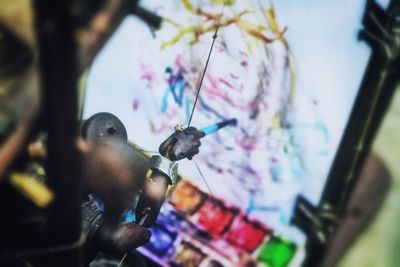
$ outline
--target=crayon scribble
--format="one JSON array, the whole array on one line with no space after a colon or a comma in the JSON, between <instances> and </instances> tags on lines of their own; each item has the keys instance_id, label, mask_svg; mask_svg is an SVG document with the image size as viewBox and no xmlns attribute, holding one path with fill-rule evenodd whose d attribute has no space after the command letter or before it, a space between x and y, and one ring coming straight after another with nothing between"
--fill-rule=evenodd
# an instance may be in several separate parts
<instances>
[{"instance_id":1,"label":"crayon scribble","mask_svg":"<svg viewBox=\"0 0 400 267\"><path fill-rule=\"evenodd\" d=\"M286 35L289 27L279 25L277 15L273 6L265 7L258 1L232 1L221 20L219 35L216 41L214 53L204 80L192 125L200 128L233 118L237 118L237 126L225 128L204 138L201 151L197 157L199 165L213 192L220 197L234 203L251 215L267 223L270 215L282 223L272 227L289 227L289 220L295 197L301 190L303 182L309 178L312 167L306 157L325 157L328 153L329 134L316 113L310 113L310 121L298 122L296 118L296 105L300 96L314 108L319 101L311 96L306 100L296 93L296 76L293 57ZM140 79L146 84L151 91L155 100L158 120L149 119L153 134L160 137L170 134L175 125L187 123L196 94L199 77L203 69L208 50L220 13L221 5L210 3L203 7L194 5L194 1L182 0L169 9L167 5L160 4L159 12L165 22L163 27L155 33L155 41L160 49L160 60L154 61L142 59ZM309 147L303 140L310 135L317 141L315 145ZM186 177L195 179L196 171L182 174ZM180 16L188 18L186 24L179 20ZM229 39L232 33L236 38Z\"/></svg>"}]
</instances>

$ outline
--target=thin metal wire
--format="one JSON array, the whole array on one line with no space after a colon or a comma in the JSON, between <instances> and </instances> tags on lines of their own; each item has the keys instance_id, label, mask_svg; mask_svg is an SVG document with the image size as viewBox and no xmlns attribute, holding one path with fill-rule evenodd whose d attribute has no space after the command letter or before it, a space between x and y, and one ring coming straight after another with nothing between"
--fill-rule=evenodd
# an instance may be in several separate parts
<instances>
[{"instance_id":1,"label":"thin metal wire","mask_svg":"<svg viewBox=\"0 0 400 267\"><path fill-rule=\"evenodd\" d=\"M121 267L123 262L125 259L127 255L127 253L125 253L122 258L118 266L119 267Z\"/></svg>"},{"instance_id":2,"label":"thin metal wire","mask_svg":"<svg viewBox=\"0 0 400 267\"><path fill-rule=\"evenodd\" d=\"M200 175L208 190L211 196L212 198L213 196L213 194L210 186L209 185L202 172L196 161L193 158L193 161Z\"/></svg>"},{"instance_id":3,"label":"thin metal wire","mask_svg":"<svg viewBox=\"0 0 400 267\"><path fill-rule=\"evenodd\" d=\"M199 96L202 85L205 75L210 59L214 44L217 37L217 34L219 29L221 18L223 14L225 6L225 2L224 0L223 6L218 19L215 32L212 38L213 38L206 62L205 66L202 73L201 77L198 84L198 87L195 99L191 112L188 122L187 127L189 127L192 120L192 119Z\"/></svg>"}]
</instances>

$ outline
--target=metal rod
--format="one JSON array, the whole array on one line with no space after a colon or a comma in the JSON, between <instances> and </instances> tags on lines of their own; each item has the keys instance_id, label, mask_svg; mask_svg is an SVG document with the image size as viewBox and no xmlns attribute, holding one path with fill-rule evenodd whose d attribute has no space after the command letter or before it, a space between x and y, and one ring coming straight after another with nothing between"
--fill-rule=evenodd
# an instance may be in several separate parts
<instances>
[{"instance_id":1,"label":"metal rod","mask_svg":"<svg viewBox=\"0 0 400 267\"><path fill-rule=\"evenodd\" d=\"M224 11L225 5L225 1L224 3L221 12L219 16L215 31L215 32L212 37L213 38L204 68L199 81L196 95L195 99L190 115L187 125L187 127L189 127L191 123L192 119L196 106L200 93L200 92L202 85L208 66L211 56L213 49L217 36L220 24L221 19Z\"/></svg>"}]
</instances>

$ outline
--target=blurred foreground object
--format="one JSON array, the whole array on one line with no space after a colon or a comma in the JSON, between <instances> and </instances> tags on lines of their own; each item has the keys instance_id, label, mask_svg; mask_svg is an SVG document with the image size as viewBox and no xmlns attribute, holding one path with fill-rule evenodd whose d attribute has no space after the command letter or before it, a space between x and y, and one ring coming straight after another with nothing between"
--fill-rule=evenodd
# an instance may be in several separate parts
<instances>
[{"instance_id":1,"label":"blurred foreground object","mask_svg":"<svg viewBox=\"0 0 400 267\"><path fill-rule=\"evenodd\" d=\"M29 133L30 128L39 108L39 88L36 65L33 50L16 35L0 22L0 179L3 177L6 170L20 151Z\"/></svg>"},{"instance_id":2,"label":"blurred foreground object","mask_svg":"<svg viewBox=\"0 0 400 267\"><path fill-rule=\"evenodd\" d=\"M93 156L90 152L97 149L110 154L117 150L108 150L104 147L97 147L87 150L87 157L80 152L76 146L78 135L78 95L77 88L79 75L89 66L111 35L127 15L137 13L156 27L160 21L158 17L138 6L137 1L115 0L55 1L41 0L35 1L18 0L14 1L1 1L0 6L0 138L0 178L8 177L5 171L24 170L28 167L39 166L32 159L43 161L45 168L35 179L40 180L46 176L46 185L54 197L38 198L38 191L27 185L30 181L15 176L7 183L0 179L1 210L8 216L1 222L0 261L2 266L14 266L19 262L28 261L36 266L82 266L82 250L84 243L84 236L81 232L81 206L83 167L80 161L85 157L91 159L91 163L103 163L110 177L118 168L118 161L115 165L108 157ZM30 140L35 138L40 133L45 133L45 146L32 146L28 149L24 149ZM125 204L124 194L120 195L116 192L119 198L114 203L121 201ZM97 176L90 171L92 165L88 164L88 173L93 177ZM134 188L135 184L129 184L128 189ZM133 228L125 226L127 233ZM101 186L91 183L100 190Z\"/></svg>"},{"instance_id":3,"label":"blurred foreground object","mask_svg":"<svg viewBox=\"0 0 400 267\"><path fill-rule=\"evenodd\" d=\"M126 130L122 122L111 113L102 112L93 115L84 122L82 129L83 139L79 140L78 145L84 156L84 174L86 186L86 190L101 200L102 210L98 207L98 203L90 199L85 202L82 207L83 223L83 231L86 235L85 256L87 263L100 251L114 255L121 255L134 249L146 243L150 237L150 232L144 227L134 223L122 223L122 215L131 206L143 183L148 166L148 161L143 155L128 144Z\"/></svg>"},{"instance_id":4,"label":"blurred foreground object","mask_svg":"<svg viewBox=\"0 0 400 267\"><path fill-rule=\"evenodd\" d=\"M338 227L330 243L325 257L321 266L326 267L330 267L337 266L338 262L354 242L365 230L373 220L381 207L390 187L391 181L390 175L382 160L373 154L371 154L365 163L352 195L345 209L344 215L340 222Z\"/></svg>"}]
</instances>

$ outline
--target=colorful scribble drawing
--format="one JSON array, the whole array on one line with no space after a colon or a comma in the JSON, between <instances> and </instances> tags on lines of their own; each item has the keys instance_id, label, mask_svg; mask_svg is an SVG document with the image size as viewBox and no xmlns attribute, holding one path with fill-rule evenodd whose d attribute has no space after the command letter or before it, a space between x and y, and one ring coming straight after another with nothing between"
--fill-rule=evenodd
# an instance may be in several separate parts
<instances>
[{"instance_id":1,"label":"colorful scribble drawing","mask_svg":"<svg viewBox=\"0 0 400 267\"><path fill-rule=\"evenodd\" d=\"M220 23L220 31L210 65L206 75L192 125L200 128L230 118L236 118L239 124L235 127L228 127L205 138L203 143L201 152L196 158L202 171L214 194L275 231L288 236L294 230L289 224L295 197L302 191L303 181L307 179L312 168L304 157L325 156L328 149L329 134L323 124L318 121L318 114L312 113L312 118L305 122L297 120L296 107L299 97L296 93L296 74L293 54L286 36L290 29L290 25L284 26L279 25L279 19L272 4L266 8L260 1L227 1L226 9ZM197 85L204 63L205 56L215 30L222 5L218 0L197 5L200 1L180 0L168 5L163 2L155 3L148 1L148 5L159 11L164 20L163 27L155 32L155 42L159 48L157 60L151 61L145 57L139 58L141 66L145 66L139 76L151 91L156 104L156 115L162 123L152 121L153 117L149 116L149 123L152 127L154 135L160 136L169 134L176 124L183 124L187 123L196 92ZM309 149L303 141L302 136L310 133L318 139L318 146ZM182 170L181 174L195 184L201 187L202 183L192 171ZM314 102L313 98L305 99L301 99L312 106ZM251 245L248 250L254 250ZM153 125L162 125L157 128Z\"/></svg>"},{"instance_id":2,"label":"colorful scribble drawing","mask_svg":"<svg viewBox=\"0 0 400 267\"><path fill-rule=\"evenodd\" d=\"M167 67L165 71L169 76L167 80L168 80L168 87L165 91L162 101L161 108L161 113L166 113L168 108L168 99L170 94L172 94L173 99L176 104L185 111L187 121L189 118L189 113L192 105L191 96L185 96L185 91L190 90L190 84L185 79L184 75L186 71L185 69L178 69L175 74L174 71L171 67ZM199 105L210 113L214 114L217 118L224 119L224 116L223 116L209 106L206 103L200 95L199 100Z\"/></svg>"},{"instance_id":3,"label":"colorful scribble drawing","mask_svg":"<svg viewBox=\"0 0 400 267\"><path fill-rule=\"evenodd\" d=\"M296 77L294 69L293 56L285 36L289 26L280 26L273 6L265 7L259 2L252 1L248 4L231 1L227 8L226 13L221 19L221 36L209 70L206 75L195 116L195 123L201 126L223 120L229 117L237 117L239 124L235 129L226 129L205 140L204 147L198 158L208 180L219 180L210 185L217 188L217 192L230 200L239 200L249 213L261 218L269 211L276 212L276 202L282 201L268 198L265 188L292 184L284 194L289 207L298 190L293 184L307 175L307 169L302 156L304 152L301 141L297 140L297 133L307 131L320 131L324 136L328 136L322 124L308 127L297 125L294 119L295 113L294 104L296 103L295 84ZM158 83L151 86L154 97L159 104L160 115L164 117L162 129L157 129L157 134L170 131L176 123L186 123L192 106L199 76L204 63L204 51L211 39L210 37L215 29L221 5L208 4L203 7L195 6L190 0L183 0L168 8L159 3L157 7L165 13L161 13L166 22L162 28L156 32L156 39L160 44L160 52L169 55L163 64L164 79L158 79ZM180 13L190 18L191 24L173 21L174 16L167 12ZM236 181L231 181L223 192L219 192L218 185L222 181L223 177L232 177ZM280 211L284 215L287 224L290 212L290 207ZM241 41L231 39L224 31L239 37ZM141 62L150 68L151 62ZM149 77L142 73L144 81ZM327 148L320 148L318 154ZM163 92L159 91L164 86Z\"/></svg>"}]
</instances>

